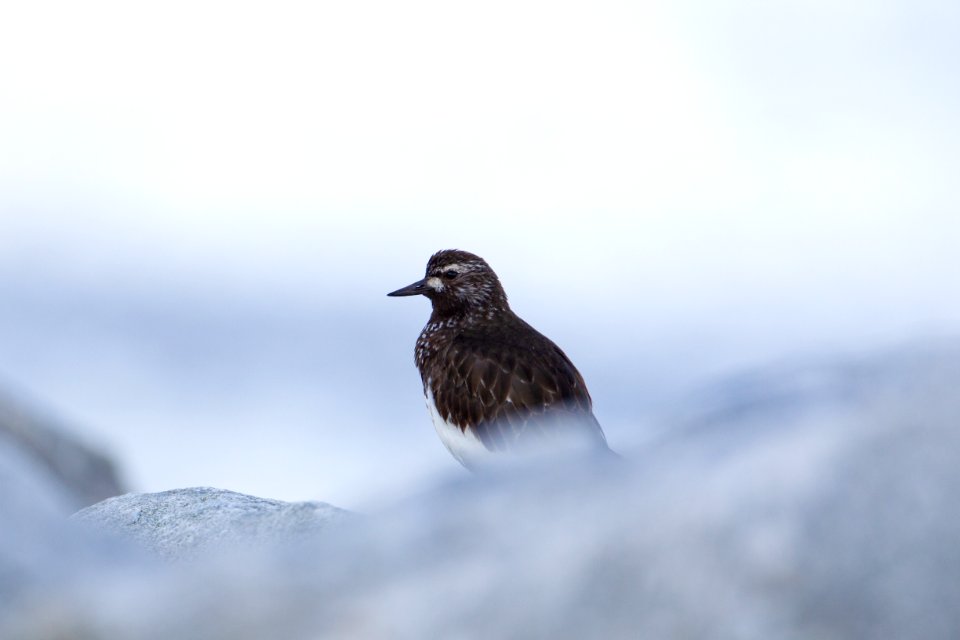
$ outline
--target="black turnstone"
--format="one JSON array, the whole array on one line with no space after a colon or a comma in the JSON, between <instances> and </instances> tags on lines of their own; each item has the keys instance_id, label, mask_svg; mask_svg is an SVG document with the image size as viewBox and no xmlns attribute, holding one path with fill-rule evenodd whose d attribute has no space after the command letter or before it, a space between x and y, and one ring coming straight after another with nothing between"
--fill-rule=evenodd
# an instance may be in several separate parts
<instances>
[{"instance_id":1,"label":"black turnstone","mask_svg":"<svg viewBox=\"0 0 960 640\"><path fill-rule=\"evenodd\" d=\"M592 402L582 376L560 348L511 311L503 288L493 269L480 257L461 250L443 250L429 258L424 279L388 294L392 296L424 295L432 302L433 312L416 342L415 357L431 417L442 441L456 459L471 471L509 457L500 454L538 454L556 447L609 451L601 426L592 413Z\"/></svg>"}]
</instances>

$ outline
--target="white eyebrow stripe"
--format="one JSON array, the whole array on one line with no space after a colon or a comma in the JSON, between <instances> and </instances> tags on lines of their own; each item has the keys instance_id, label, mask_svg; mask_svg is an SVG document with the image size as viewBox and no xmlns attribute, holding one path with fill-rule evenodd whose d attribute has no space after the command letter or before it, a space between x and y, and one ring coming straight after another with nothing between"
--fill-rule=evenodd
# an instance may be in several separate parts
<instances>
[{"instance_id":1,"label":"white eyebrow stripe","mask_svg":"<svg viewBox=\"0 0 960 640\"><path fill-rule=\"evenodd\" d=\"M456 271L460 273L466 270L460 263L452 263L441 268L440 271L443 272L450 270Z\"/></svg>"}]
</instances>

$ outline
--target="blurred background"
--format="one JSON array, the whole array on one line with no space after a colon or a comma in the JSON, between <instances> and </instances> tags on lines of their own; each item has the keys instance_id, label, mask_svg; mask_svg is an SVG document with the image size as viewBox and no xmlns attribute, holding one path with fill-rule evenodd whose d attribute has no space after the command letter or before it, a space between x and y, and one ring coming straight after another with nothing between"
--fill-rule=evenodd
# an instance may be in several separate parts
<instances>
[{"instance_id":1,"label":"blurred background","mask_svg":"<svg viewBox=\"0 0 960 640\"><path fill-rule=\"evenodd\" d=\"M444 247L478 252L497 270L518 313L565 349L589 382L598 416L614 449L629 450L658 432L659 416L704 381L758 364L861 350L954 333L960 324L957 168L960 162L959 4L935 0L557 2L359 2L16 3L0 10L0 387L59 417L117 456L132 488L148 492L202 484L285 500L319 499L352 509L415 491L439 476L463 473L432 431L413 361L413 344L430 311L425 299L389 299L384 294L421 277L428 255Z\"/></svg>"}]
</instances>

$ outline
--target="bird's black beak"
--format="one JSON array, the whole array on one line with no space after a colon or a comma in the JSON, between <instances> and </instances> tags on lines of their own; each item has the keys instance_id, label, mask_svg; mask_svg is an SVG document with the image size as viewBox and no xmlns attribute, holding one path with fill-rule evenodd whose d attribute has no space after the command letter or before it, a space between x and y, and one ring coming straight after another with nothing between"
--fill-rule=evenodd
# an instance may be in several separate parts
<instances>
[{"instance_id":1,"label":"bird's black beak","mask_svg":"<svg viewBox=\"0 0 960 640\"><path fill-rule=\"evenodd\" d=\"M402 288L387 294L388 296L395 297L419 295L424 294L428 291L428 287L426 284L426 278Z\"/></svg>"}]
</instances>

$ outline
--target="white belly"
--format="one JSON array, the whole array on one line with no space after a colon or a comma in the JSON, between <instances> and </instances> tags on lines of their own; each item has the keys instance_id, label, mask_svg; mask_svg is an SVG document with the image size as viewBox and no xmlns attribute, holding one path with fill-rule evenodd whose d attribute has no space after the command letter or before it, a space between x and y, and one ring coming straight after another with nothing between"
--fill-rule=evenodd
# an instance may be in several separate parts
<instances>
[{"instance_id":1,"label":"white belly","mask_svg":"<svg viewBox=\"0 0 960 640\"><path fill-rule=\"evenodd\" d=\"M462 430L457 425L449 423L441 416L436 406L432 392L428 383L426 394L426 404L438 436L449 451L460 463L469 469L474 469L489 463L491 454L471 430Z\"/></svg>"}]
</instances>

